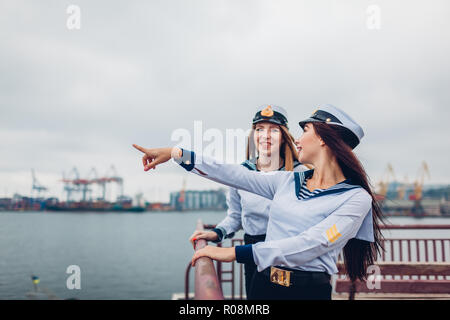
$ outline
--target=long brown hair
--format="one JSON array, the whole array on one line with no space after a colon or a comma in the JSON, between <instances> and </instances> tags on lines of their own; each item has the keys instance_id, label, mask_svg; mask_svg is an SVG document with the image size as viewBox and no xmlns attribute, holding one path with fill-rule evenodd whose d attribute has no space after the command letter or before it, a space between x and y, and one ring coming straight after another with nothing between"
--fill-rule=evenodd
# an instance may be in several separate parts
<instances>
[{"instance_id":1,"label":"long brown hair","mask_svg":"<svg viewBox=\"0 0 450 320\"><path fill-rule=\"evenodd\" d=\"M283 139L283 142L280 147L280 157L284 159L284 166L286 171L293 171L294 165L294 160L298 160L298 153L296 148L294 144L294 138L287 128L281 125L278 125L281 131ZM254 143L254 134L256 127L254 123L248 137L246 153L246 159L248 160L256 157L256 147Z\"/></svg>"},{"instance_id":2,"label":"long brown hair","mask_svg":"<svg viewBox=\"0 0 450 320\"><path fill-rule=\"evenodd\" d=\"M343 249L345 266L346 272L352 281L358 279L363 280L367 278L367 267L373 264L378 254L384 249L382 245L382 234L380 228L380 224L384 223L384 218L379 204L370 185L368 176L361 163L354 153L351 147L343 141L348 133L347 129L335 125L317 122L310 122L314 127L315 131L329 148L335 157L346 179L350 179L352 183L360 186L366 190L372 198L372 209L374 233L374 242L370 242L354 238L349 240Z\"/></svg>"}]
</instances>

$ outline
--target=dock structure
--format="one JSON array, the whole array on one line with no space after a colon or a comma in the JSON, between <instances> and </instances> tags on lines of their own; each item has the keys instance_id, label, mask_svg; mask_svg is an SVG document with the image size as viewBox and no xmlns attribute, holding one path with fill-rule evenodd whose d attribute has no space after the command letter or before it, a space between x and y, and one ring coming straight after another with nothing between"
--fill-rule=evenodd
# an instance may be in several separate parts
<instances>
[{"instance_id":1,"label":"dock structure","mask_svg":"<svg viewBox=\"0 0 450 320\"><path fill-rule=\"evenodd\" d=\"M332 276L333 294L333 299L359 299L450 299L450 231L445 237L433 238L402 238L386 236L382 243L385 249L377 258L373 268L374 272L368 272L370 275L366 281L359 281L351 282L345 275L345 269L342 252L338 258L338 274ZM242 265L235 262L230 263L216 262L216 270L212 260L208 258L203 258L203 264L196 267L195 282L195 294L189 293L189 285L190 263L186 270L185 279L185 295L174 295L174 298L183 299L224 299L223 290L223 284L229 285L230 294L226 295L225 299L245 299ZM431 225L415 224L413 225L389 225L381 226L385 230L450 230L450 225ZM243 244L243 239L228 239L229 245L233 246ZM200 225L202 221L198 221L197 229L211 229L216 225ZM197 241L196 250L205 246L206 240ZM226 280L224 274L229 274Z\"/></svg>"}]
</instances>

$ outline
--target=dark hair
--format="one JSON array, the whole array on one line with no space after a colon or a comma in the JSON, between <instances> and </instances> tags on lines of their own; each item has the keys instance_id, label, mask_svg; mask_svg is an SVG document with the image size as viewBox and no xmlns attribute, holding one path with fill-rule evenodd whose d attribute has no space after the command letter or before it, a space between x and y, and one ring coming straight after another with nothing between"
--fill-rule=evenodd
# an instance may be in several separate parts
<instances>
[{"instance_id":1,"label":"dark hair","mask_svg":"<svg viewBox=\"0 0 450 320\"><path fill-rule=\"evenodd\" d=\"M374 242L367 241L354 238L349 240L343 249L345 268L346 272L352 281L358 279L363 280L367 278L367 267L373 264L376 259L379 252L384 249L382 243L382 236L379 224L384 223L383 213L371 187L368 176L359 160L346 140L348 130L340 126L331 124L316 122L311 122L317 134L329 148L335 157L346 179L350 179L351 183L359 185L367 191L372 198L372 209L374 233Z\"/></svg>"}]
</instances>

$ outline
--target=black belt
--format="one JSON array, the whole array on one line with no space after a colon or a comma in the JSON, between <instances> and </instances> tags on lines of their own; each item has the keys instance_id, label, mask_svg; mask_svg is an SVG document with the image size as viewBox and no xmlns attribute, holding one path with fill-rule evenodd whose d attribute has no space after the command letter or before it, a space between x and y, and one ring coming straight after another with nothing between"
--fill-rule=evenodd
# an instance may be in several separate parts
<instances>
[{"instance_id":1,"label":"black belt","mask_svg":"<svg viewBox=\"0 0 450 320\"><path fill-rule=\"evenodd\" d=\"M266 234L258 235L250 235L245 233L244 236L244 243L247 244L254 244L260 242L264 242L266 237Z\"/></svg>"},{"instance_id":2,"label":"black belt","mask_svg":"<svg viewBox=\"0 0 450 320\"><path fill-rule=\"evenodd\" d=\"M267 279L273 283L288 287L295 286L317 285L324 284L329 284L331 277L327 272L305 271L292 269L284 267L269 267L261 272L268 278Z\"/></svg>"}]
</instances>

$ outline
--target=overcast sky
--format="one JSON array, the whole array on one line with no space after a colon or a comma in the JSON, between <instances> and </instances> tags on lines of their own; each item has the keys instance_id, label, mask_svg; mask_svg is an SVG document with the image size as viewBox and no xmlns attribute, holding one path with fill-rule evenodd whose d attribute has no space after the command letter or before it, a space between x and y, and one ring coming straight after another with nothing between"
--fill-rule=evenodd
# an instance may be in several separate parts
<instances>
[{"instance_id":1,"label":"overcast sky","mask_svg":"<svg viewBox=\"0 0 450 320\"><path fill-rule=\"evenodd\" d=\"M421 1L298 1L227 0L153 1L0 1L0 7L0 197L18 192L28 196L31 191L31 168L35 169L38 180L50 188L48 195L62 196L61 175L76 166L83 178L93 166L102 175L113 164L125 181L125 193L131 195L142 190L147 200L167 200L167 192L180 189L183 177L187 177L187 189L218 188L216 184L188 174L171 162L150 173L143 173L139 152L131 147L132 142L148 147L172 146L171 135L176 129L185 128L192 131L196 120L202 120L203 129L248 129L257 106L268 103L282 106L288 111L291 131L297 137L301 132L297 123L311 114L318 104L331 103L343 109L362 125L366 135L356 150L374 183L381 177L388 163L392 164L397 178L402 181L407 174L410 182L415 181L421 161L427 161L432 178L425 183L449 183L450 51L450 4L447 0ZM73 15L66 13L70 4L80 7L81 28L69 30L66 21ZM373 11L366 11L371 4L380 9L380 29L368 29L367 21L374 17Z\"/></svg>"}]
</instances>

